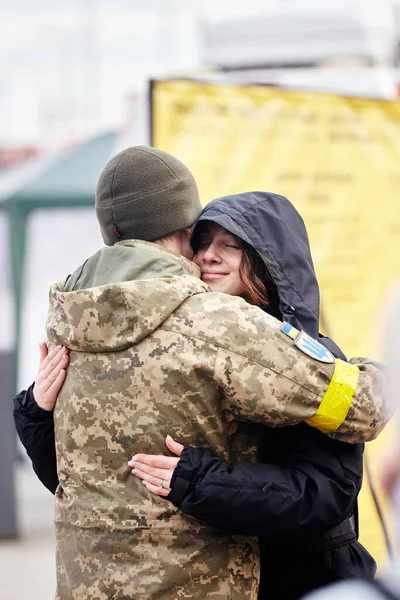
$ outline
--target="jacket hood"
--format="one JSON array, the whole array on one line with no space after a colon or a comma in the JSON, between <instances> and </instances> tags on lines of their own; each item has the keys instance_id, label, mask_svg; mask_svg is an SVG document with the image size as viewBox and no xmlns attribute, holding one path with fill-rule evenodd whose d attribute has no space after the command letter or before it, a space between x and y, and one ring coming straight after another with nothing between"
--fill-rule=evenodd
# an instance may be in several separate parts
<instances>
[{"instance_id":1,"label":"jacket hood","mask_svg":"<svg viewBox=\"0 0 400 600\"><path fill-rule=\"evenodd\" d=\"M190 261L156 244L129 240L101 250L91 257L64 282L54 284L50 290L47 336L54 344L62 344L73 350L92 352L116 351L122 350L136 343L154 331L190 296L207 291L208 287L199 278L199 269Z\"/></svg>"},{"instance_id":2,"label":"jacket hood","mask_svg":"<svg viewBox=\"0 0 400 600\"><path fill-rule=\"evenodd\" d=\"M199 222L207 220L217 223L249 244L272 265L271 276L277 288L279 308L282 320L288 322L297 328L305 331L314 338L318 338L319 326L319 312L320 298L318 285L311 255L308 237L303 220L297 211L286 197L272 193L248 192L219 198L206 205L193 230L195 236Z\"/></svg>"}]
</instances>

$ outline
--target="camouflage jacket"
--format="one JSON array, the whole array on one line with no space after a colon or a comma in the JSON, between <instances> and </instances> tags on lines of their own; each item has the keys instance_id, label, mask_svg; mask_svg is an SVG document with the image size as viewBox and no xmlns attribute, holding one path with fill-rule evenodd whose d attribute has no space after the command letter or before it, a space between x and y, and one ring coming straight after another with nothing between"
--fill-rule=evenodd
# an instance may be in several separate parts
<instances>
[{"instance_id":1,"label":"camouflage jacket","mask_svg":"<svg viewBox=\"0 0 400 600\"><path fill-rule=\"evenodd\" d=\"M259 573L257 541L252 538L230 536L203 525L157 497L151 496L139 480L131 475L127 461L135 452L165 453L164 438L169 433L182 442L209 448L219 457L231 463L257 459L257 427L249 427L249 434L236 432L239 420L275 426L292 425L304 420L343 441L365 441L375 436L388 419L382 391L383 376L378 367L367 360L356 361L359 366L335 363L325 356L311 358L296 340L301 335L292 328L283 330L280 322L240 298L209 292L194 264L159 245L129 240L100 250L66 281L51 288L47 332L51 344L65 344L71 351L67 377L56 404L55 424L59 485L56 496L58 598L84 600L174 598L256 599Z\"/></svg>"}]
</instances>

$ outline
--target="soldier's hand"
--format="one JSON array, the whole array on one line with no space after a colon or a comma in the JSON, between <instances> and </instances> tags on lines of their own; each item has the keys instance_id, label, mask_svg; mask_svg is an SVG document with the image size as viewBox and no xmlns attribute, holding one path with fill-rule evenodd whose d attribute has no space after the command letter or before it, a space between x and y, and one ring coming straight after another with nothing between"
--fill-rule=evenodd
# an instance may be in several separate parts
<instances>
[{"instance_id":1,"label":"soldier's hand","mask_svg":"<svg viewBox=\"0 0 400 600\"><path fill-rule=\"evenodd\" d=\"M141 453L134 456L128 463L132 468L132 474L141 479L143 483L150 492L156 495L167 497L171 490L170 486L173 473L179 461L179 457L184 447L183 445L175 441L168 435L165 442L167 446L173 453L178 455L178 458L172 457L167 457L163 455L149 455Z\"/></svg>"},{"instance_id":2,"label":"soldier's hand","mask_svg":"<svg viewBox=\"0 0 400 600\"><path fill-rule=\"evenodd\" d=\"M53 411L58 393L63 385L66 375L66 371L69 361L69 352L67 348L60 346L55 347L50 353L44 342L39 344L40 350L40 364L33 390L33 395L36 402L42 410Z\"/></svg>"}]
</instances>

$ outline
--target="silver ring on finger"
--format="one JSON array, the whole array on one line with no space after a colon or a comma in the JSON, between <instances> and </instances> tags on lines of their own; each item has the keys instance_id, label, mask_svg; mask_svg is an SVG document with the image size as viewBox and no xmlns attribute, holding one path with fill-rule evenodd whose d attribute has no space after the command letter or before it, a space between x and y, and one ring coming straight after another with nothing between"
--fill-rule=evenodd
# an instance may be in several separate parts
<instances>
[{"instance_id":1,"label":"silver ring on finger","mask_svg":"<svg viewBox=\"0 0 400 600\"><path fill-rule=\"evenodd\" d=\"M165 480L161 479L159 484L159 488L162 489L163 487L163 481Z\"/></svg>"}]
</instances>

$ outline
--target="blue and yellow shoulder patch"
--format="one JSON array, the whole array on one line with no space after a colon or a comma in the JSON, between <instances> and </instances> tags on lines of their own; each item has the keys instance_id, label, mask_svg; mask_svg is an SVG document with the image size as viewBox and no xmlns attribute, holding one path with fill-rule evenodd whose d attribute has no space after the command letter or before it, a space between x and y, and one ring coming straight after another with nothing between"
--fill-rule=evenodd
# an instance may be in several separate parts
<instances>
[{"instance_id":1,"label":"blue and yellow shoulder patch","mask_svg":"<svg viewBox=\"0 0 400 600\"><path fill-rule=\"evenodd\" d=\"M321 344L310 336L304 332L299 332L298 330L288 323L284 323L280 330L289 337L294 340L294 345L305 354L314 359L324 363L331 364L335 363L335 359L331 352Z\"/></svg>"},{"instance_id":2,"label":"blue and yellow shoulder patch","mask_svg":"<svg viewBox=\"0 0 400 600\"><path fill-rule=\"evenodd\" d=\"M300 332L294 327L290 324L286 322L284 322L282 328L281 326L281 331L287 335L289 337L294 340L296 339Z\"/></svg>"}]
</instances>

